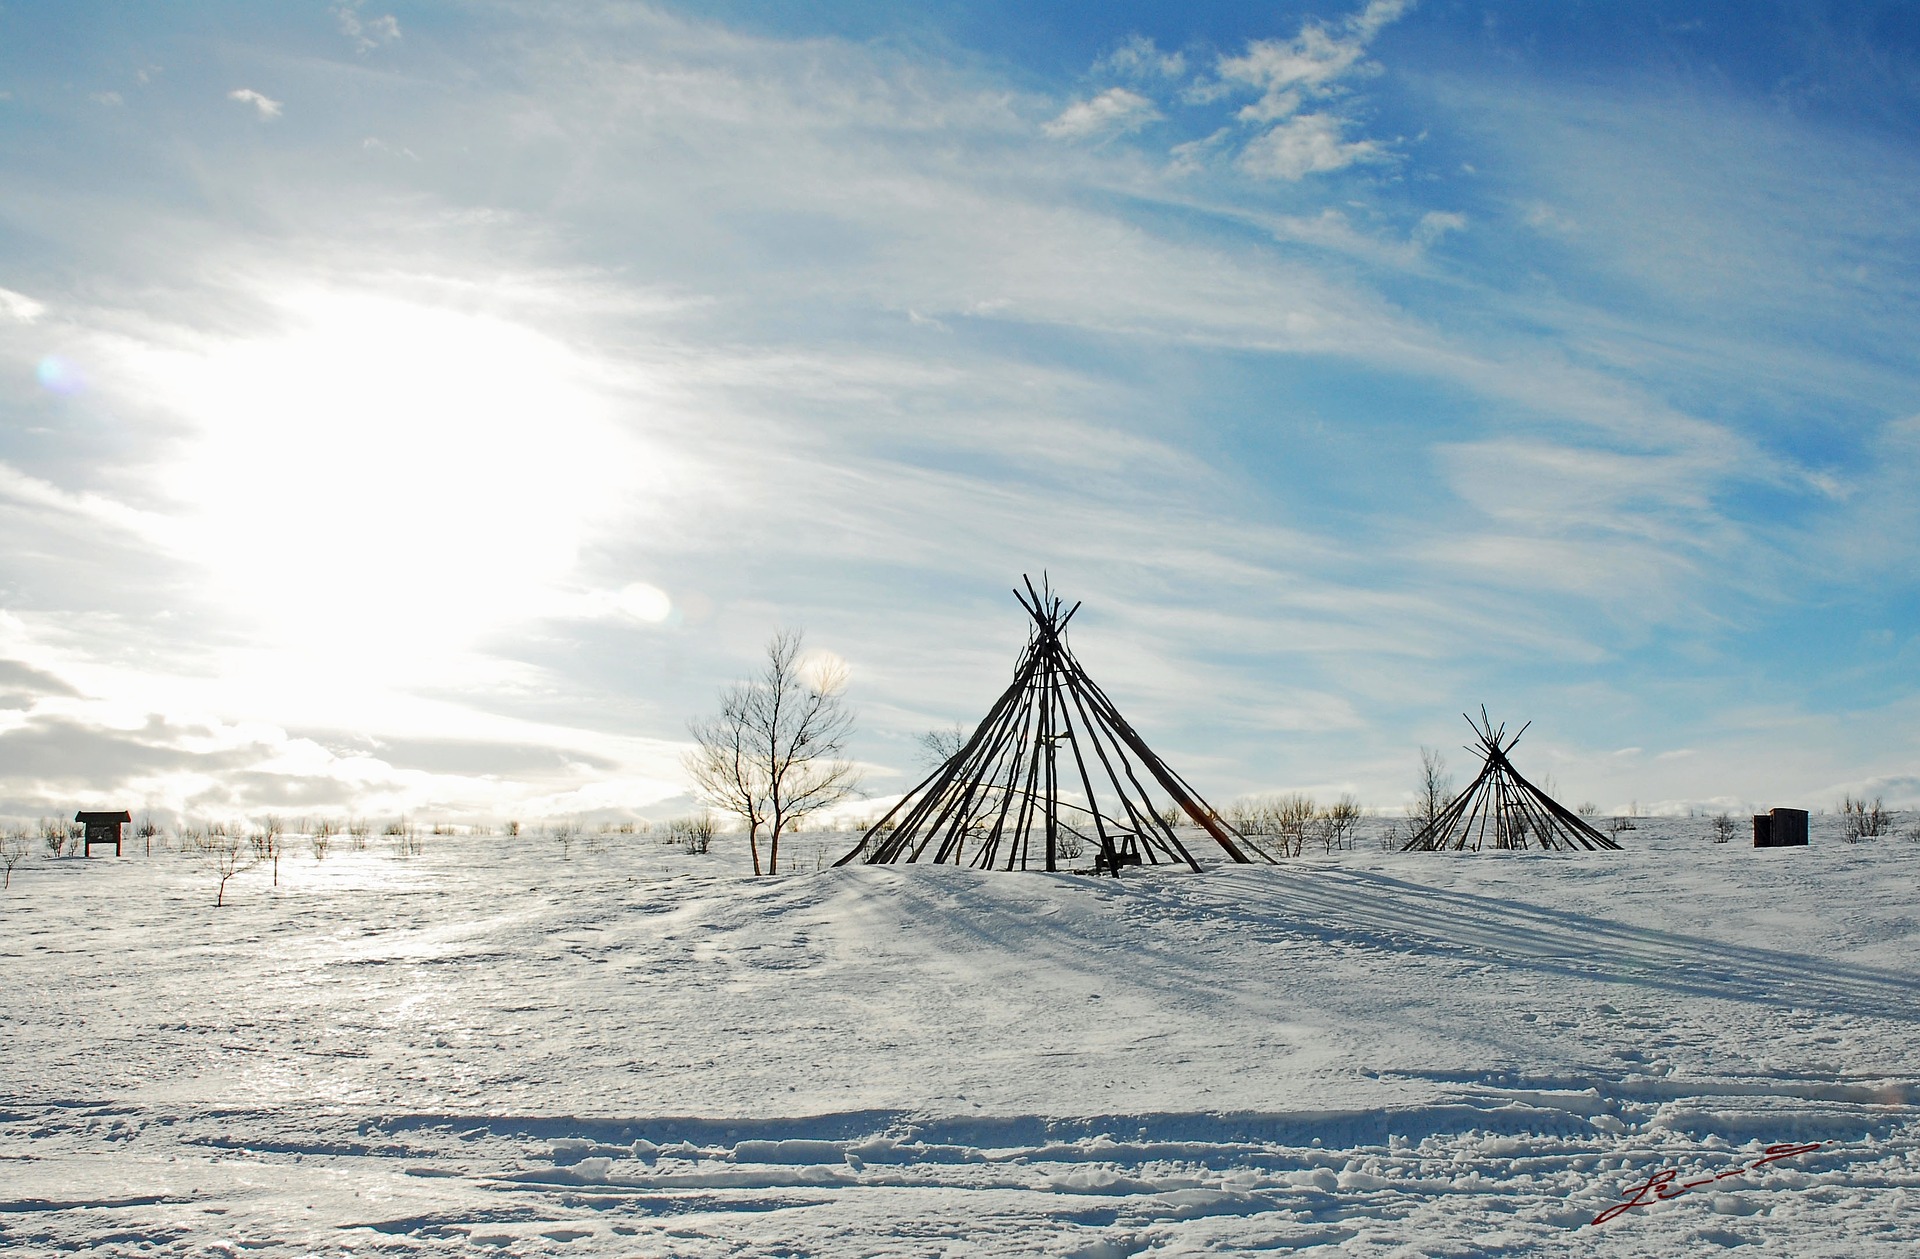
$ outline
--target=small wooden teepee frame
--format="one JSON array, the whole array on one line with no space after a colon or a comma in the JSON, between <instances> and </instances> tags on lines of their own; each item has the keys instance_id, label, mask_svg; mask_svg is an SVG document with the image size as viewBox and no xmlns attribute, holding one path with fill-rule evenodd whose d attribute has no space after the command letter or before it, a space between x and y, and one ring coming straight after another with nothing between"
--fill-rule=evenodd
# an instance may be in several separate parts
<instances>
[{"instance_id":1,"label":"small wooden teepee frame","mask_svg":"<svg viewBox=\"0 0 1920 1259\"><path fill-rule=\"evenodd\" d=\"M929 861L987 868L1058 870L1063 838L1074 837L1096 852L1094 870L1118 874L1122 866L1179 862L1200 869L1141 780L1148 777L1235 862L1250 862L1246 849L1268 856L1235 832L1189 785L1154 753L1072 655L1062 634L1080 604L1064 609L1043 581L1040 591L1025 577L1026 593L1014 592L1034 624L1014 677L961 749L891 808L836 865Z\"/></svg>"},{"instance_id":2,"label":"small wooden teepee frame","mask_svg":"<svg viewBox=\"0 0 1920 1259\"><path fill-rule=\"evenodd\" d=\"M1470 786L1403 845L1401 851L1480 850L1485 844L1498 849L1525 849L1533 842L1546 849L1620 850L1621 846L1569 811L1523 777L1507 757L1531 723L1525 725L1509 739L1504 726L1494 729L1483 705L1479 724L1467 717L1479 747L1467 747L1484 758L1483 769Z\"/></svg>"}]
</instances>

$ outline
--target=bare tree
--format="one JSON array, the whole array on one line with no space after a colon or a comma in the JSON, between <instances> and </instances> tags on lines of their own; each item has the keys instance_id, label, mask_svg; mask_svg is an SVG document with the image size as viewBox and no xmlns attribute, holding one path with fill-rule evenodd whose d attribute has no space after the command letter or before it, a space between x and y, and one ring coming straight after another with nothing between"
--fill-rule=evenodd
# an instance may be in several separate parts
<instances>
[{"instance_id":1,"label":"bare tree","mask_svg":"<svg viewBox=\"0 0 1920 1259\"><path fill-rule=\"evenodd\" d=\"M700 794L714 807L739 817L747 828L755 875L777 873L780 836L807 817L847 797L857 788L857 772L843 754L854 718L844 701L847 672L842 664L803 664L801 633L781 631L768 642L764 667L756 677L729 688L722 696L719 715L689 723L696 745L684 762ZM763 828L769 833L768 857L763 870L758 842Z\"/></svg>"},{"instance_id":2,"label":"bare tree","mask_svg":"<svg viewBox=\"0 0 1920 1259\"><path fill-rule=\"evenodd\" d=\"M26 856L30 850L29 837L24 829L10 828L0 839L0 866L4 866L5 878L0 888L10 888L11 872Z\"/></svg>"},{"instance_id":3,"label":"bare tree","mask_svg":"<svg viewBox=\"0 0 1920 1259\"><path fill-rule=\"evenodd\" d=\"M956 755L965 747L972 734L972 729L959 723L923 732L915 737L920 749L919 759L926 768L931 769L939 767Z\"/></svg>"},{"instance_id":4,"label":"bare tree","mask_svg":"<svg viewBox=\"0 0 1920 1259\"><path fill-rule=\"evenodd\" d=\"M1421 768L1413 804L1408 809L1409 818L1416 835L1432 827L1440 816L1454 802L1453 777L1447 770L1445 758L1438 750L1421 746Z\"/></svg>"},{"instance_id":5,"label":"bare tree","mask_svg":"<svg viewBox=\"0 0 1920 1259\"><path fill-rule=\"evenodd\" d=\"M1733 839L1737 828L1733 818L1725 811L1711 818L1711 838L1714 843L1728 843Z\"/></svg>"},{"instance_id":6,"label":"bare tree","mask_svg":"<svg viewBox=\"0 0 1920 1259\"><path fill-rule=\"evenodd\" d=\"M216 908L224 905L224 889L231 878L262 860L258 845L227 826L210 825L198 845L201 857L211 868L217 880Z\"/></svg>"},{"instance_id":7,"label":"bare tree","mask_svg":"<svg viewBox=\"0 0 1920 1259\"><path fill-rule=\"evenodd\" d=\"M269 814L249 841L259 859L271 862L274 887L278 885L278 875L280 859L285 850L287 839L284 824L278 816Z\"/></svg>"}]
</instances>

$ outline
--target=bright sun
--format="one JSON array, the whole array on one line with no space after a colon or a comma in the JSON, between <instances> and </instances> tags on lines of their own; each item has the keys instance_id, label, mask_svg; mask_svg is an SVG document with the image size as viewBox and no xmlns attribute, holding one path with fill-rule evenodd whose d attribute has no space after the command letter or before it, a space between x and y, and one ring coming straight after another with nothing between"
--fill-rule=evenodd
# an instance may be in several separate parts
<instances>
[{"instance_id":1,"label":"bright sun","mask_svg":"<svg viewBox=\"0 0 1920 1259\"><path fill-rule=\"evenodd\" d=\"M309 290L279 299L284 320L272 333L150 361L162 395L196 430L167 481L184 506L185 545L228 591L299 639L302 625L340 634L343 622L372 620L386 639L437 640L523 614L568 573L594 522L645 493L661 470L617 424L610 392L592 365L551 337L508 321L385 297Z\"/></svg>"}]
</instances>

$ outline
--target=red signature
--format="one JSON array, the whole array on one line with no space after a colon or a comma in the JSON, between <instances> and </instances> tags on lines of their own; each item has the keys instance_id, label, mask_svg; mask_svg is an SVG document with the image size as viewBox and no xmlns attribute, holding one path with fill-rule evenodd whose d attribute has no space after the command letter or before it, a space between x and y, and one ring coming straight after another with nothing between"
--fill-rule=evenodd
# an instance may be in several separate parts
<instances>
[{"instance_id":1,"label":"red signature","mask_svg":"<svg viewBox=\"0 0 1920 1259\"><path fill-rule=\"evenodd\" d=\"M1625 1200L1605 1210L1590 1222L1594 1225L1604 1224L1636 1208L1675 1198L1697 1188L1742 1175L1765 1165L1820 1149L1824 1143L1778 1144L1767 1146L1762 1157L1713 1176L1676 1183L1680 1169L1665 1169L1634 1188Z\"/></svg>"}]
</instances>

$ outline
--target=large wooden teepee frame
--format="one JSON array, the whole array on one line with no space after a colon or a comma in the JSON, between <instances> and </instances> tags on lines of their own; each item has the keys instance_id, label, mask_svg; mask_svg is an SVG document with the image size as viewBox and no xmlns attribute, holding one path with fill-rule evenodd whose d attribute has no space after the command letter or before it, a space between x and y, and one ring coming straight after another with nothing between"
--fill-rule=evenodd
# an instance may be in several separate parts
<instances>
[{"instance_id":1,"label":"large wooden teepee frame","mask_svg":"<svg viewBox=\"0 0 1920 1259\"><path fill-rule=\"evenodd\" d=\"M1553 800L1521 775L1507 756L1531 722L1508 739L1504 725L1494 729L1483 705L1479 723L1465 717L1476 736L1477 747L1468 746L1484 759L1483 769L1470 786L1403 845L1402 851L1480 850L1484 845L1499 849L1525 849L1535 842L1545 849L1620 850L1620 845Z\"/></svg>"},{"instance_id":2,"label":"large wooden teepee frame","mask_svg":"<svg viewBox=\"0 0 1920 1259\"><path fill-rule=\"evenodd\" d=\"M1213 838L1234 862L1248 863L1247 851L1272 859L1233 830L1192 787L1155 754L1074 658L1062 634L1080 604L1065 609L1044 581L1039 590L1025 577L1026 593L1014 592L1034 624L1013 679L961 749L891 808L836 865L931 861L994 869L1060 869L1062 841L1070 836L1095 853L1095 871L1117 873L1126 865L1181 862L1200 869L1142 779L1151 780L1182 813Z\"/></svg>"}]
</instances>

